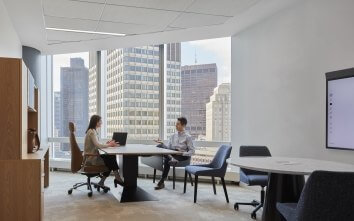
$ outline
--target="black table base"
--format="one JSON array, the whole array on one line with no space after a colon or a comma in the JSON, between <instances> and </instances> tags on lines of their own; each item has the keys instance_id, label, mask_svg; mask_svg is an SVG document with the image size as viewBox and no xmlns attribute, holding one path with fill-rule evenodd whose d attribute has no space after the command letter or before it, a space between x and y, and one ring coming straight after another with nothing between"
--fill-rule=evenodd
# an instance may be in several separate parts
<instances>
[{"instance_id":1,"label":"black table base","mask_svg":"<svg viewBox=\"0 0 354 221\"><path fill-rule=\"evenodd\" d=\"M266 192L266 196L264 205L263 210L262 221L279 221L283 220L281 214L277 211L276 207L276 203L279 202L284 203L288 202L289 203L293 202L297 203L301 194L303 187L305 183L304 175L290 175L284 174L270 173L269 176L268 186Z\"/></svg>"},{"instance_id":2,"label":"black table base","mask_svg":"<svg viewBox=\"0 0 354 221\"><path fill-rule=\"evenodd\" d=\"M134 155L123 155L123 156L120 161L120 167L122 171L123 169L123 174L125 186L123 189L123 193L122 193L120 202L123 203L129 202L150 201L154 201L159 200L139 187L137 186L138 170L138 157L140 156Z\"/></svg>"},{"instance_id":3,"label":"black table base","mask_svg":"<svg viewBox=\"0 0 354 221\"><path fill-rule=\"evenodd\" d=\"M120 202L123 203L130 202L149 201L158 201L158 199L154 197L150 194L145 191L139 187L124 187Z\"/></svg>"}]
</instances>

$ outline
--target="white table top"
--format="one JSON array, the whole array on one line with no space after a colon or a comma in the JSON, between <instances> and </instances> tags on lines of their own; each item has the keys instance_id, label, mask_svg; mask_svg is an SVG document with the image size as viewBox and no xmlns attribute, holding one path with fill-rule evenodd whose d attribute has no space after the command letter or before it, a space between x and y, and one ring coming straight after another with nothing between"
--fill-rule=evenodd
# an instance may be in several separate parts
<instances>
[{"instance_id":1,"label":"white table top","mask_svg":"<svg viewBox=\"0 0 354 221\"><path fill-rule=\"evenodd\" d=\"M232 165L237 166L244 168L249 169L266 172L277 173L281 174L304 175L308 175L317 170L331 171L344 172L354 172L354 165L335 162L303 158L272 157L240 157L228 162Z\"/></svg>"},{"instance_id":2,"label":"white table top","mask_svg":"<svg viewBox=\"0 0 354 221\"><path fill-rule=\"evenodd\" d=\"M152 155L165 155L172 154L181 155L182 153L177 151L166 149L156 147L156 145L133 144L126 144L128 145L111 148L109 148L111 147L99 149L106 153L110 155L137 155L141 156Z\"/></svg>"}]
</instances>

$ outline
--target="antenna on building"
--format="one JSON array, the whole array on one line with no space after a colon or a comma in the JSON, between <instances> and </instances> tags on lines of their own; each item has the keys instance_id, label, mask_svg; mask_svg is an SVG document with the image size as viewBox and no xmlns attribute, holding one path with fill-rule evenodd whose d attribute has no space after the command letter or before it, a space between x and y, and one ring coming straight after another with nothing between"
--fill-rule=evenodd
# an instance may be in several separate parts
<instances>
[{"instance_id":1,"label":"antenna on building","mask_svg":"<svg viewBox=\"0 0 354 221\"><path fill-rule=\"evenodd\" d=\"M197 64L197 57L196 48L195 51L195 64Z\"/></svg>"}]
</instances>

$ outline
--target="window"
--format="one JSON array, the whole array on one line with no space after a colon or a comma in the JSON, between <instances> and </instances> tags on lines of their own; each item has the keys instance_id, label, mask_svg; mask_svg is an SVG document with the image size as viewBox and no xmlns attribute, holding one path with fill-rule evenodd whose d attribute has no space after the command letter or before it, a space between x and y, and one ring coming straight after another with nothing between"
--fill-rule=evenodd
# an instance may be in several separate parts
<instances>
[{"instance_id":1,"label":"window","mask_svg":"<svg viewBox=\"0 0 354 221\"><path fill-rule=\"evenodd\" d=\"M197 41L177 43L167 45L166 65L167 69L165 73L166 83L166 97L165 104L166 108L165 119L165 138L168 139L171 134L175 133L175 126L176 118L182 116L186 117L188 122L186 129L195 141L220 141L229 142L231 139L231 98L231 38L220 38ZM199 147L193 159L193 163L203 163L210 162L216 151L215 147Z\"/></svg>"},{"instance_id":2,"label":"window","mask_svg":"<svg viewBox=\"0 0 354 221\"><path fill-rule=\"evenodd\" d=\"M176 119L184 115L188 121L186 129L196 142L197 153L193 158L194 163L209 162L214 155L219 142L229 142L231 134L231 105L230 101L231 53L231 38L226 38L167 44L162 47L157 45L100 51L101 70L97 70L98 52L61 55L54 55L53 60L53 137L68 137L67 123L73 120L77 127L76 137L84 137L90 115L100 112L103 119L103 125L100 136L109 140L114 132L128 132L128 139L133 140L150 141L159 137L163 133L166 140L175 132ZM70 158L69 145L58 138L53 140L53 158ZM164 125L160 125L160 115L164 116ZM159 84L162 79L164 80L164 88ZM161 60L160 54L164 54L164 61ZM165 96L160 96L162 91ZM163 47L165 51L160 51Z\"/></svg>"},{"instance_id":3,"label":"window","mask_svg":"<svg viewBox=\"0 0 354 221\"><path fill-rule=\"evenodd\" d=\"M167 112L165 115L166 128L165 138L169 138L170 135L175 132L175 122L177 117L182 116L186 117L188 122L187 128L194 140L223 141L230 141L231 130L230 125L231 120L230 99L231 90L230 86L231 70L231 38L220 38L197 41L167 44L166 68L166 99L165 104ZM220 133L216 128L222 128Z\"/></svg>"}]
</instances>

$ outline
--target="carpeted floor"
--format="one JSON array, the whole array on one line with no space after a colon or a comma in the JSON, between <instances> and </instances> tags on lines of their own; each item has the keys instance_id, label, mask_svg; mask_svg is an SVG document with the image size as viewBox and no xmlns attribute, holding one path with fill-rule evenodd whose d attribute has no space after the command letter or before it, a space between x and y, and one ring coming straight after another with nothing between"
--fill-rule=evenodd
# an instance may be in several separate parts
<instances>
[{"instance_id":1,"label":"carpeted floor","mask_svg":"<svg viewBox=\"0 0 354 221\"><path fill-rule=\"evenodd\" d=\"M159 201L154 201L134 203L119 203L122 187L113 188L113 176L107 179L106 184L111 187L111 191L106 194L95 191L92 198L87 197L87 191L84 186L79 190L74 191L72 195L67 195L67 190L75 183L80 182L85 180L85 176L62 172L51 172L50 177L50 185L45 191L45 197L44 201L45 207L44 216L44 220L76 221L81 220L111 220L150 221L167 220L171 221L194 220L206 220L241 221L252 220L249 215L254 207L245 206L241 206L240 211L235 211L233 208L235 201L249 201L259 198L259 192L240 187L233 185L228 185L227 188L229 194L230 204L226 203L222 185L217 185L217 195L213 194L212 185L207 183L200 183L198 186L198 201L195 205L193 202L193 187L188 184L187 189L187 193L183 195L183 182L177 182L175 191L172 188L172 182L167 181L165 190L154 191L154 185L151 179L138 179L138 185L151 194L159 198ZM261 209L257 215L257 219L260 220L261 214Z\"/></svg>"}]
</instances>

